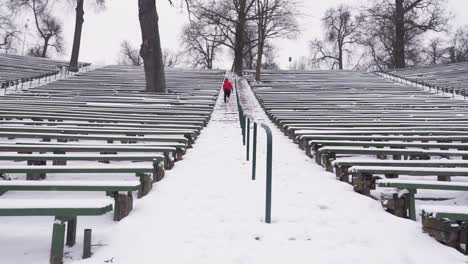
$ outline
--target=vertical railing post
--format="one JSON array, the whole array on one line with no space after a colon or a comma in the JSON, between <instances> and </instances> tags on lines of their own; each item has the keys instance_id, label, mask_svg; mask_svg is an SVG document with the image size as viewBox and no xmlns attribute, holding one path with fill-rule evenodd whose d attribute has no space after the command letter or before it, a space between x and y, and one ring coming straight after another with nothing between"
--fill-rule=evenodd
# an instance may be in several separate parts
<instances>
[{"instance_id":1,"label":"vertical railing post","mask_svg":"<svg viewBox=\"0 0 468 264\"><path fill-rule=\"evenodd\" d=\"M266 197L265 218L265 222L267 223L271 223L271 213L272 191L272 153L273 149L272 134L271 129L267 126L263 124L262 123L262 127L265 129L267 136L267 159L266 170L267 174L266 175Z\"/></svg>"},{"instance_id":2,"label":"vertical railing post","mask_svg":"<svg viewBox=\"0 0 468 264\"><path fill-rule=\"evenodd\" d=\"M246 160L249 161L250 157L249 155L250 151L250 118L248 117L245 119L247 120L246 135L246 142L247 140L246 147Z\"/></svg>"},{"instance_id":3,"label":"vertical railing post","mask_svg":"<svg viewBox=\"0 0 468 264\"><path fill-rule=\"evenodd\" d=\"M257 123L254 122L253 133L253 143L252 160L252 180L255 180L256 176L256 168L257 150Z\"/></svg>"},{"instance_id":4,"label":"vertical railing post","mask_svg":"<svg viewBox=\"0 0 468 264\"><path fill-rule=\"evenodd\" d=\"M245 119L246 119L242 109L242 107L240 112L241 114L241 119L242 139L244 147L246 144L246 134L245 136L246 131L245 126L246 128Z\"/></svg>"}]
</instances>

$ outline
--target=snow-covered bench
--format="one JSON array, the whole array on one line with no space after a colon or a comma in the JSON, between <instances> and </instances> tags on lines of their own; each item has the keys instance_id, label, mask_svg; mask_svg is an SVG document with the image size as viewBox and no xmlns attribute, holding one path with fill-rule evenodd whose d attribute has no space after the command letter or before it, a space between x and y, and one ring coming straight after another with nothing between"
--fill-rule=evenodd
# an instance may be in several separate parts
<instances>
[{"instance_id":1,"label":"snow-covered bench","mask_svg":"<svg viewBox=\"0 0 468 264\"><path fill-rule=\"evenodd\" d=\"M112 204L108 199L90 200L78 200L56 199L47 200L29 199L0 199L0 217L22 216L52 216L56 218L53 225L51 249L50 264L62 263L64 251L64 243L68 246L73 246L76 241L77 217L82 216L96 216L106 214L112 210ZM65 240L65 225L67 226L66 235L66 243ZM88 251L91 245L87 243Z\"/></svg>"},{"instance_id":2,"label":"snow-covered bench","mask_svg":"<svg viewBox=\"0 0 468 264\"><path fill-rule=\"evenodd\" d=\"M133 207L133 199L132 192L140 189L140 181L68 181L34 181L12 180L10 181L0 181L0 192L13 191L63 191L86 192L104 192L108 195L114 198L114 220L119 221L129 214Z\"/></svg>"},{"instance_id":3,"label":"snow-covered bench","mask_svg":"<svg viewBox=\"0 0 468 264\"><path fill-rule=\"evenodd\" d=\"M382 200L383 204L388 210L396 215L403 217L408 217L416 221L415 193L416 194L418 189L438 190L453 191L468 191L468 183L464 182L446 182L423 180L411 180L389 179L377 180L377 186L385 188L396 188L397 192L387 192L383 193Z\"/></svg>"},{"instance_id":4,"label":"snow-covered bench","mask_svg":"<svg viewBox=\"0 0 468 264\"><path fill-rule=\"evenodd\" d=\"M300 148L310 153L310 143L317 140L351 141L395 141L418 142L426 142L433 141L441 143L448 143L456 141L464 142L468 141L468 133L465 135L416 135L412 134L404 135L332 135L324 134L304 136L297 138L297 143L299 144Z\"/></svg>"},{"instance_id":5,"label":"snow-covered bench","mask_svg":"<svg viewBox=\"0 0 468 264\"><path fill-rule=\"evenodd\" d=\"M167 143L181 143L185 146L189 145L188 139L182 136L159 135L156 137L130 137L126 136L104 135L99 135L67 134L54 133L28 132L3 132L0 127L0 137L12 139L25 138L38 138L48 140L52 139L63 140L94 140L107 141L108 143L112 143L115 141L121 141L122 143L137 142ZM63 133L67 133L64 130Z\"/></svg>"},{"instance_id":6,"label":"snow-covered bench","mask_svg":"<svg viewBox=\"0 0 468 264\"><path fill-rule=\"evenodd\" d=\"M23 153L40 152L64 153L73 152L97 152L102 153L131 152L138 153L136 152L149 153L162 153L165 157L165 164L167 169L171 169L174 165L174 160L180 160L185 150L169 146L159 146L149 145L145 146L133 144L123 144L93 145L60 144L56 143L55 144L45 143L23 144L18 143L16 144L0 143L0 152L19 152Z\"/></svg>"},{"instance_id":7,"label":"snow-covered bench","mask_svg":"<svg viewBox=\"0 0 468 264\"><path fill-rule=\"evenodd\" d=\"M418 131L425 132L433 130L436 131L468 131L468 126L466 125L460 126L448 124L444 124L447 126L437 125L431 125L430 123L425 126L412 126L404 127L396 125L391 127L377 127L372 125L359 127L356 128L352 127L340 127L339 125L331 126L311 126L309 127L305 126L297 127L299 126L292 127L288 127L288 129L284 129L285 135L289 135L290 139L297 137L315 133L320 130L324 132L327 130L346 132L350 132L356 130L369 131L373 131L373 134L380 134L380 132L397 131L413 131L418 135Z\"/></svg>"},{"instance_id":8,"label":"snow-covered bench","mask_svg":"<svg viewBox=\"0 0 468 264\"><path fill-rule=\"evenodd\" d=\"M49 173L69 174L73 173L94 174L109 174L111 179L115 180L115 176L111 175L115 173L134 173L140 179L140 187L138 190L138 197L141 197L147 194L152 189L152 185L154 181L154 177L152 180L150 174L153 173L153 178L155 169L153 166L130 166L126 165L120 166L98 166L94 167L86 166L51 166L46 165L42 166L0 166L0 175L4 175L14 173L34 174Z\"/></svg>"},{"instance_id":9,"label":"snow-covered bench","mask_svg":"<svg viewBox=\"0 0 468 264\"><path fill-rule=\"evenodd\" d=\"M189 143L194 143L194 140L200 132L199 130L193 130L174 128L168 128L167 125L148 124L111 123L94 123L72 122L68 122L64 123L60 122L42 121L23 121L0 121L0 125L6 125L1 127L0 131L7 132L25 132L29 133L33 132L50 133L89 134L123 135L127 136L158 135L184 135L189 141Z\"/></svg>"},{"instance_id":10,"label":"snow-covered bench","mask_svg":"<svg viewBox=\"0 0 468 264\"><path fill-rule=\"evenodd\" d=\"M431 176L444 177L445 179L449 178L453 176L457 176L468 177L468 168L447 168L425 167L394 167L372 166L354 166L349 169L349 171L352 175L352 181L355 191L361 193L365 195L370 195L370 190L375 189L376 177L373 176L376 174L390 174L395 175L418 176Z\"/></svg>"},{"instance_id":11,"label":"snow-covered bench","mask_svg":"<svg viewBox=\"0 0 468 264\"><path fill-rule=\"evenodd\" d=\"M359 129L349 130L335 130L331 131L309 130L304 130L296 131L295 134L299 141L305 141L305 142L316 139L322 139L317 137L326 136L345 136L350 137L355 135L357 139L360 136L368 139L373 137L377 135L382 136L432 136L430 135L439 136L468 136L468 131L452 130L433 129L419 130L408 130L400 128L396 129L385 129L383 130L379 129L375 130L371 129L363 129ZM330 139L329 137L324 139Z\"/></svg>"},{"instance_id":12,"label":"snow-covered bench","mask_svg":"<svg viewBox=\"0 0 468 264\"><path fill-rule=\"evenodd\" d=\"M108 117L104 114L96 114L92 115L84 113L67 113L69 114L61 113L48 112L36 111L29 112L23 111L7 111L0 113L0 118L8 120L9 119L22 119L27 118L37 120L41 120L45 119L52 120L76 120L92 122L127 122L131 121L135 123L136 122L142 122L150 124L154 123L161 124L165 124L169 126L176 126L180 128L202 128L205 124L205 122L196 120L192 121L181 121L173 120L173 121L165 119L158 120L158 118L144 118L140 115L130 116L131 115L123 116L110 116ZM168 114L184 114L184 112L165 112ZM194 113L188 112L185 114L192 114Z\"/></svg>"},{"instance_id":13,"label":"snow-covered bench","mask_svg":"<svg viewBox=\"0 0 468 264\"><path fill-rule=\"evenodd\" d=\"M435 150L413 149L407 149L392 147L394 148L375 148L353 147L344 147L326 146L318 149L314 155L315 159L317 163L323 165L328 171L332 172L333 170L332 162L335 160L337 155L343 155L347 154L352 155L374 155L378 157L383 156L407 156L411 159L429 160L431 156L442 157L446 158L453 157L460 157L464 158L468 157L468 151L446 150Z\"/></svg>"},{"instance_id":14,"label":"snow-covered bench","mask_svg":"<svg viewBox=\"0 0 468 264\"><path fill-rule=\"evenodd\" d=\"M363 147L379 147L400 148L404 148L439 149L447 149L468 150L468 143L443 143L435 142L431 143L427 142L403 142L381 141L354 141L332 140L313 140L309 143L313 149L318 149L324 146Z\"/></svg>"},{"instance_id":15,"label":"snow-covered bench","mask_svg":"<svg viewBox=\"0 0 468 264\"><path fill-rule=\"evenodd\" d=\"M342 181L349 182L349 168L353 166L373 166L396 167L439 167L443 168L458 167L468 167L468 160L385 160L363 159L349 159L345 158L343 159L338 159L333 161L332 164L334 167L336 176L338 180ZM391 175L392 177L396 177L398 175Z\"/></svg>"},{"instance_id":16,"label":"snow-covered bench","mask_svg":"<svg viewBox=\"0 0 468 264\"><path fill-rule=\"evenodd\" d=\"M86 115L77 114L73 115L58 115L50 114L28 113L23 112L15 114L16 113L10 113L0 113L0 120L23 119L31 119L37 121L43 120L56 121L82 121L93 122L112 123L120 122L123 123L136 123L155 124L159 124L161 128L167 128L190 129L201 130L204 124L186 124L168 120L159 120L143 119L138 116L125 118L121 117L109 118L103 117L100 115L96 115L96 117L86 117Z\"/></svg>"},{"instance_id":17,"label":"snow-covered bench","mask_svg":"<svg viewBox=\"0 0 468 264\"><path fill-rule=\"evenodd\" d=\"M46 165L46 161L53 161L53 165L66 165L68 161L97 161L105 163L109 163L111 161L125 161L152 162L153 166L155 169L156 178L153 180L160 181L165 175L165 157L161 154L111 154L103 155L81 154L10 154L5 154L0 152L0 161L28 161L28 164L33 165Z\"/></svg>"},{"instance_id":18,"label":"snow-covered bench","mask_svg":"<svg viewBox=\"0 0 468 264\"><path fill-rule=\"evenodd\" d=\"M422 219L423 231L427 233L437 240L460 251L466 255L468 254L468 207L464 206L432 206L426 205L422 207Z\"/></svg>"}]
</instances>

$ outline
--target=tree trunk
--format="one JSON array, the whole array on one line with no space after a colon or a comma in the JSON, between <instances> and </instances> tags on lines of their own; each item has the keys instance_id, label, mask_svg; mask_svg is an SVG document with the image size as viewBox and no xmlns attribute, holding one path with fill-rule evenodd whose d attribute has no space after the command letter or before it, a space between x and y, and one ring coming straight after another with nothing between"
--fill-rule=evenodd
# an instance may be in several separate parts
<instances>
[{"instance_id":1,"label":"tree trunk","mask_svg":"<svg viewBox=\"0 0 468 264\"><path fill-rule=\"evenodd\" d=\"M84 20L84 7L83 9L84 4L84 0L77 0L76 13L75 29L74 34L73 46L72 51L69 67L70 71L75 72L79 70L78 60L79 56L81 37L82 31L82 27Z\"/></svg>"},{"instance_id":2,"label":"tree trunk","mask_svg":"<svg viewBox=\"0 0 468 264\"><path fill-rule=\"evenodd\" d=\"M249 70L253 70L253 65L255 58L254 54L253 53L253 49L250 45L249 47L248 58L248 68Z\"/></svg>"},{"instance_id":3,"label":"tree trunk","mask_svg":"<svg viewBox=\"0 0 468 264\"><path fill-rule=\"evenodd\" d=\"M338 50L339 48L339 52L338 57L339 70L343 70L344 66L343 68L343 46L340 42L339 46Z\"/></svg>"},{"instance_id":4,"label":"tree trunk","mask_svg":"<svg viewBox=\"0 0 468 264\"><path fill-rule=\"evenodd\" d=\"M246 10L246 0L240 0L239 3L238 20L236 26L235 36L234 55L234 71L238 76L242 76L244 48L245 26L247 17Z\"/></svg>"},{"instance_id":5,"label":"tree trunk","mask_svg":"<svg viewBox=\"0 0 468 264\"><path fill-rule=\"evenodd\" d=\"M260 81L261 80L261 76L262 62L263 56L264 42L260 40L259 39L258 48L257 57L256 68L255 79L256 81Z\"/></svg>"},{"instance_id":6,"label":"tree trunk","mask_svg":"<svg viewBox=\"0 0 468 264\"><path fill-rule=\"evenodd\" d=\"M405 68L405 35L404 20L405 12L403 2L403 0L395 0L396 7L395 12L395 39L393 50L395 67L398 68Z\"/></svg>"},{"instance_id":7,"label":"tree trunk","mask_svg":"<svg viewBox=\"0 0 468 264\"><path fill-rule=\"evenodd\" d=\"M139 18L142 36L142 46L141 44L140 54L143 59L146 82L146 92L159 92L163 93L166 92L166 86L164 68L158 24L158 16L156 8L156 0L138 0L139 14Z\"/></svg>"},{"instance_id":8,"label":"tree trunk","mask_svg":"<svg viewBox=\"0 0 468 264\"><path fill-rule=\"evenodd\" d=\"M50 38L51 37L46 36L44 39L44 43L43 45L41 57L44 58L46 58L48 46L50 45L48 45Z\"/></svg>"}]
</instances>

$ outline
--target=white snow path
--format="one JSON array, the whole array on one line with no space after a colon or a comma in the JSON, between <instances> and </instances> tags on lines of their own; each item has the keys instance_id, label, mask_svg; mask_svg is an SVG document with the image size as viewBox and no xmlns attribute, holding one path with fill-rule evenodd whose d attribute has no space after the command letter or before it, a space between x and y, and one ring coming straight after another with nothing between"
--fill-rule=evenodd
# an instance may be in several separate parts
<instances>
[{"instance_id":1,"label":"white snow path","mask_svg":"<svg viewBox=\"0 0 468 264\"><path fill-rule=\"evenodd\" d=\"M202 133L196 144L185 157L149 195L135 203L135 207L130 216L108 229L102 241L96 242L106 246L92 248L95 252L91 259L79 261L79 263L188 263L192 264L249 263L380 263L430 264L451 263L465 263L467 258L453 249L444 246L422 233L420 224L395 217L385 212L378 202L353 192L351 186L335 180L333 174L327 173L319 167L268 121L250 90L243 88L243 101L253 114L271 126L274 131L273 223L269 225L263 222L265 188L264 155L265 150L264 133L260 130L258 165L257 182L250 181L250 165L245 160L245 150L241 145L241 136L234 99L227 106L219 100L214 111L212 120Z\"/></svg>"}]
</instances>

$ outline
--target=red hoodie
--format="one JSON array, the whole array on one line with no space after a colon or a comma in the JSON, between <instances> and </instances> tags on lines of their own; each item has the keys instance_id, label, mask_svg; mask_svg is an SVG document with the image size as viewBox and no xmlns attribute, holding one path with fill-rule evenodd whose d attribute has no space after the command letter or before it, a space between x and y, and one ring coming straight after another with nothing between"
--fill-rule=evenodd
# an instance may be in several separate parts
<instances>
[{"instance_id":1,"label":"red hoodie","mask_svg":"<svg viewBox=\"0 0 468 264\"><path fill-rule=\"evenodd\" d=\"M232 91L233 89L232 83L227 79L223 82L223 90L228 91Z\"/></svg>"}]
</instances>

